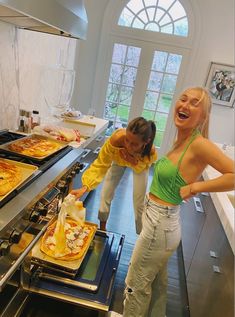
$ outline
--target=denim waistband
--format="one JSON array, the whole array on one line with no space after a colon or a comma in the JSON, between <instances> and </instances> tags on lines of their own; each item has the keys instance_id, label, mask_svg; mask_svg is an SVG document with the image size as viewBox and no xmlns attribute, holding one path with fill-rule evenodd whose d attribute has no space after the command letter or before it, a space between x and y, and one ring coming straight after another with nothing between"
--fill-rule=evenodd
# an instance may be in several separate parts
<instances>
[{"instance_id":1,"label":"denim waistband","mask_svg":"<svg viewBox=\"0 0 235 317\"><path fill-rule=\"evenodd\" d=\"M171 213L174 213L178 211L180 207L179 206L179 205L174 206L170 206L162 205L159 203L150 198L148 193L147 193L145 198L147 203L149 202L150 203L158 208L162 210L165 210L167 213L167 211Z\"/></svg>"}]
</instances>

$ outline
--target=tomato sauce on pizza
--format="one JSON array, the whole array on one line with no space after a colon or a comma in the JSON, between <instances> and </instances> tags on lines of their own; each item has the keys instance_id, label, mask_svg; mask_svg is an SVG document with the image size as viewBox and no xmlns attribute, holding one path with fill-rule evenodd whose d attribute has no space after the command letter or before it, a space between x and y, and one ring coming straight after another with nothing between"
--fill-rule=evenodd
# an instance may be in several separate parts
<instances>
[{"instance_id":1,"label":"tomato sauce on pizza","mask_svg":"<svg viewBox=\"0 0 235 317\"><path fill-rule=\"evenodd\" d=\"M81 224L70 218L66 218L64 226L65 227L60 229L63 230L56 236L55 228L56 230L56 222L49 226L41 241L41 251L51 257L56 259L69 261L81 258L87 248L89 243L91 242L91 238L95 230L94 226L86 224Z\"/></svg>"},{"instance_id":2,"label":"tomato sauce on pizza","mask_svg":"<svg viewBox=\"0 0 235 317\"><path fill-rule=\"evenodd\" d=\"M19 167L17 166L12 162L12 163L4 161L5 160L0 159L0 196L3 196L7 194L12 190L19 184L22 179L22 173Z\"/></svg>"},{"instance_id":3,"label":"tomato sauce on pizza","mask_svg":"<svg viewBox=\"0 0 235 317\"><path fill-rule=\"evenodd\" d=\"M24 155L36 157L43 157L49 155L60 148L60 145L56 143L49 140L39 139L41 138L25 138L27 139L22 139L14 143L7 145L10 150Z\"/></svg>"}]
</instances>

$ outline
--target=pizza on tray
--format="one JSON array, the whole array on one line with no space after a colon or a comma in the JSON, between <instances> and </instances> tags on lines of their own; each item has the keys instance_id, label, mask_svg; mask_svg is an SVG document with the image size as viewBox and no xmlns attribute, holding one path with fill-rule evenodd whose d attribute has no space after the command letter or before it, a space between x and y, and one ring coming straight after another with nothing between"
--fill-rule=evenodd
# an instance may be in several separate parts
<instances>
[{"instance_id":1,"label":"pizza on tray","mask_svg":"<svg viewBox=\"0 0 235 317\"><path fill-rule=\"evenodd\" d=\"M19 167L12 162L12 163L7 162L1 159L0 160L0 196L4 196L5 195L15 188L20 182L22 179L22 173Z\"/></svg>"},{"instance_id":2,"label":"pizza on tray","mask_svg":"<svg viewBox=\"0 0 235 317\"><path fill-rule=\"evenodd\" d=\"M60 260L70 261L76 260L82 257L84 253L87 249L96 228L91 225L83 223L83 224L76 221L70 218L66 218L64 226L62 223L59 228L56 228L56 221L50 226L48 228L41 240L40 250L50 257Z\"/></svg>"},{"instance_id":3,"label":"pizza on tray","mask_svg":"<svg viewBox=\"0 0 235 317\"><path fill-rule=\"evenodd\" d=\"M38 138L26 138L13 143L8 145L8 148L12 151L22 154L27 156L38 157L38 158L47 156L60 149L60 145L55 142Z\"/></svg>"}]
</instances>

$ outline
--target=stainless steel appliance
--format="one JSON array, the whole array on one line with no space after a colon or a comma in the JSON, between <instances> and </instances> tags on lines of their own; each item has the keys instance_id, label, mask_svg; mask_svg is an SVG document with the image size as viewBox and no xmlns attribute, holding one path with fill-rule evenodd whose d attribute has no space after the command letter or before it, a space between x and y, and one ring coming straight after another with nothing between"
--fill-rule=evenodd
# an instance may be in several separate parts
<instances>
[{"instance_id":1,"label":"stainless steel appliance","mask_svg":"<svg viewBox=\"0 0 235 317\"><path fill-rule=\"evenodd\" d=\"M72 273L49 265L32 256L32 250L40 239L48 226L56 217L61 203L73 185L73 180L79 181L79 175L88 166L83 155L86 151L66 146L55 154L41 161L12 154L0 148L0 157L31 164L39 168L30 177L0 202L0 317L21 316L22 310L26 307L31 295L37 293L58 300L62 300L74 304L92 308L104 312L108 310L110 304L115 275L117 269L124 240L124 236L108 232L97 231L91 247L78 271ZM0 134L0 145L24 136L20 134L3 130Z\"/></svg>"}]
</instances>

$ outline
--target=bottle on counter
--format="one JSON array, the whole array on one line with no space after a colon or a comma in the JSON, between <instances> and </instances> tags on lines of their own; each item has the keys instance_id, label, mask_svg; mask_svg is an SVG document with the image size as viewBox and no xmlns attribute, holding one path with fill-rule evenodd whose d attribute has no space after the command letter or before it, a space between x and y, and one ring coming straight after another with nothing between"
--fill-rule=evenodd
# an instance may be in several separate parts
<instances>
[{"instance_id":1,"label":"bottle on counter","mask_svg":"<svg viewBox=\"0 0 235 317\"><path fill-rule=\"evenodd\" d=\"M24 132L25 128L25 110L21 109L19 111L19 118L18 131L23 132Z\"/></svg>"},{"instance_id":2,"label":"bottle on counter","mask_svg":"<svg viewBox=\"0 0 235 317\"><path fill-rule=\"evenodd\" d=\"M31 133L32 120L31 116L31 112L29 111L25 111L25 127L24 132L27 133Z\"/></svg>"},{"instance_id":3,"label":"bottle on counter","mask_svg":"<svg viewBox=\"0 0 235 317\"><path fill-rule=\"evenodd\" d=\"M39 111L35 110L33 110L32 113L32 121L31 126L32 130L35 126L39 126L40 124L40 120Z\"/></svg>"}]
</instances>

